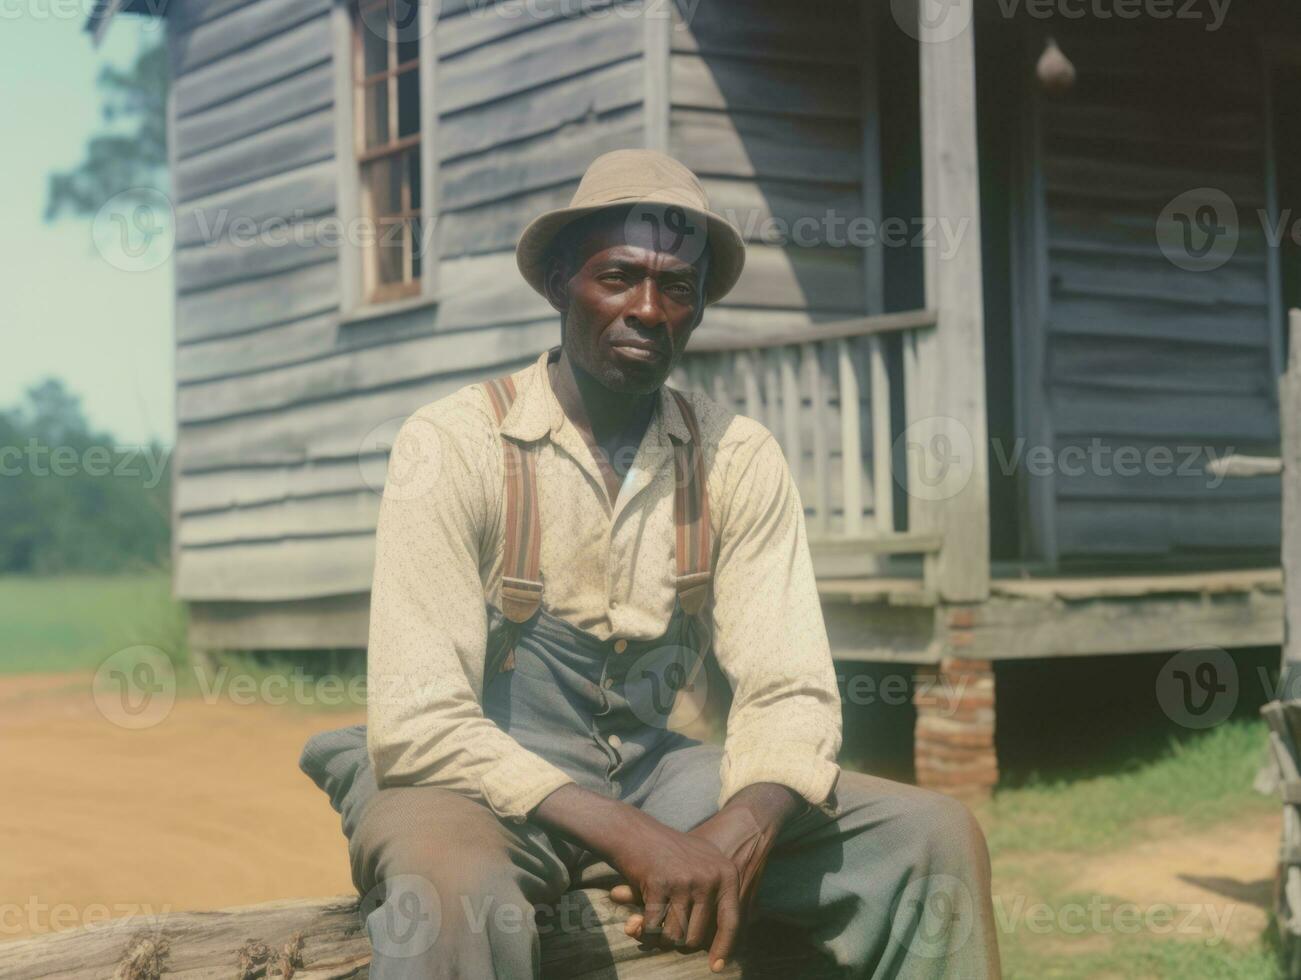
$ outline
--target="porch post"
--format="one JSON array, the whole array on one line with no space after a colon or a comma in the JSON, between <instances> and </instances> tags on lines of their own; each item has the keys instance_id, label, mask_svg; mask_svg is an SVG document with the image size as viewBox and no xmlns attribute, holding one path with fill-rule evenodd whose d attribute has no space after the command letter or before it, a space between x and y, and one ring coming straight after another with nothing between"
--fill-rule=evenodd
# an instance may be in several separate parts
<instances>
[{"instance_id":1,"label":"porch post","mask_svg":"<svg viewBox=\"0 0 1301 980\"><path fill-rule=\"evenodd\" d=\"M989 589L989 512L981 244L976 117L974 18L973 0L948 0L937 23L931 16L919 17L920 122L923 177L923 220L929 223L924 258L926 305L937 312L937 327L915 338L916 351L910 351L912 398L917 416L908 420L908 454L921 479L909 501L912 529L940 531L944 541L938 554L927 559L926 577L943 601L972 602L986 599ZM934 14L937 5L922 3L923 14Z\"/></svg>"}]
</instances>

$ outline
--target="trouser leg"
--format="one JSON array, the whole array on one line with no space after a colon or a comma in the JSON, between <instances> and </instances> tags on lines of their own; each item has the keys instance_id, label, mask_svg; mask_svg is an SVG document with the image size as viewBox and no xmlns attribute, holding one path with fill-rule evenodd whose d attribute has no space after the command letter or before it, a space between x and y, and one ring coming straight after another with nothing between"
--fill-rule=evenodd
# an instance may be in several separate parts
<instances>
[{"instance_id":1,"label":"trouser leg","mask_svg":"<svg viewBox=\"0 0 1301 980\"><path fill-rule=\"evenodd\" d=\"M988 851L979 825L964 804L938 793L871 776L843 772L838 783L836 816L812 808L785 826L770 857L756 897L755 917L771 917L799 927L853 976L878 978L983 980L1000 976L992 906ZM719 790L720 749L699 745L667 755L635 804L678 829L687 830L714 812Z\"/></svg>"},{"instance_id":2,"label":"trouser leg","mask_svg":"<svg viewBox=\"0 0 1301 980\"><path fill-rule=\"evenodd\" d=\"M533 906L554 903L569 886L569 872L544 832L533 825L510 825L499 820L485 806L451 792L427 787L403 787L382 790L368 803L348 844L354 883L362 897L362 910L373 951L370 975L374 980L461 978L526 978L539 976L540 951Z\"/></svg>"},{"instance_id":3,"label":"trouser leg","mask_svg":"<svg viewBox=\"0 0 1301 980\"><path fill-rule=\"evenodd\" d=\"M812 809L784 827L760 886L756 902L760 911L804 928L815 942L858 977L979 980L1000 975L992 906L989 856L980 827L964 804L941 794L862 774L842 773L837 788L837 816Z\"/></svg>"}]
</instances>

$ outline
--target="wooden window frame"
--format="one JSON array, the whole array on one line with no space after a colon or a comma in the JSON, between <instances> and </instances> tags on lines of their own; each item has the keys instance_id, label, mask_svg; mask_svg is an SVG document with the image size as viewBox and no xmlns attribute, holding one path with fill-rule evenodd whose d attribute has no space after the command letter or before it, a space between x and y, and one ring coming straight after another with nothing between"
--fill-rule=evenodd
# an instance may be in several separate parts
<instances>
[{"instance_id":1,"label":"wooden window frame","mask_svg":"<svg viewBox=\"0 0 1301 980\"><path fill-rule=\"evenodd\" d=\"M377 316L411 306L437 302L438 248L435 232L436 200L435 112L433 95L435 6L428 0L405 0L418 5L417 58L396 64L396 38L389 38L385 70L365 77L362 11L386 7L394 0L336 0L332 11L334 44L336 127L335 152L338 175L338 216L345 230L341 242L341 313L345 319ZM374 161L404 154L418 148L420 169L419 208L411 206L414 188L408 179L403 179L399 212L377 219L369 201L370 187L364 169ZM406 229L403 236L403 267L410 268L412 247L421 247L419 275L393 283L379 282L378 248L383 226L393 221L418 222L419 238ZM388 85L388 140L378 146L366 147L365 93L377 84ZM398 137L398 78L416 71L419 96L418 132L405 137Z\"/></svg>"}]
</instances>

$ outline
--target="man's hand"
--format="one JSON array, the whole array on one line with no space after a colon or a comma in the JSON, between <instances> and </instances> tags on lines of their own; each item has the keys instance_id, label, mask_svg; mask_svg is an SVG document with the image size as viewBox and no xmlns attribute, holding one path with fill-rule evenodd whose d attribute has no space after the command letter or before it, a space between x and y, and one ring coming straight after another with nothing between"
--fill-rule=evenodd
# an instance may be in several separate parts
<instances>
[{"instance_id":1,"label":"man's hand","mask_svg":"<svg viewBox=\"0 0 1301 980\"><path fill-rule=\"evenodd\" d=\"M710 947L710 965L715 972L721 971L734 949L740 928L750 911L764 867L783 824L803 807L802 799L786 787L775 784L755 784L737 793L722 810L685 835L710 845L732 865L736 878L735 905L717 905L717 932ZM671 914L665 921L660 944L699 948L710 939L706 933L703 940L696 930L696 921L692 920L683 942ZM632 915L625 927L626 933L646 941L654 940L656 919L651 913L658 908L647 901L641 901L646 913ZM621 885L611 891L612 900L626 904L638 903L639 895L633 887Z\"/></svg>"},{"instance_id":2,"label":"man's hand","mask_svg":"<svg viewBox=\"0 0 1301 980\"><path fill-rule=\"evenodd\" d=\"M567 783L545 798L532 814L538 824L573 839L605 858L629 882L612 890L612 898L624 904L639 904L643 911L629 919L628 934L656 944L688 949L709 948L709 961L717 973L735 948L740 922L740 878L736 865L709 837L694 831L688 835L671 829L633 807Z\"/></svg>"}]
</instances>

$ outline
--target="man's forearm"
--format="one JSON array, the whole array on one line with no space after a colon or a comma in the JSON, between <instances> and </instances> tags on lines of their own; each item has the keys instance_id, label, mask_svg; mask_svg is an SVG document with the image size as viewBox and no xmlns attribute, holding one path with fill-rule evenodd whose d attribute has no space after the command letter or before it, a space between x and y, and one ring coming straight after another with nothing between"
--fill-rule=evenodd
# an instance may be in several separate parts
<instances>
[{"instance_id":1,"label":"man's forearm","mask_svg":"<svg viewBox=\"0 0 1301 980\"><path fill-rule=\"evenodd\" d=\"M651 819L630 805L600 795L570 782L552 792L534 810L533 819L546 829L560 834L609 860L616 858L621 844L627 844L631 836L641 823Z\"/></svg>"}]
</instances>

